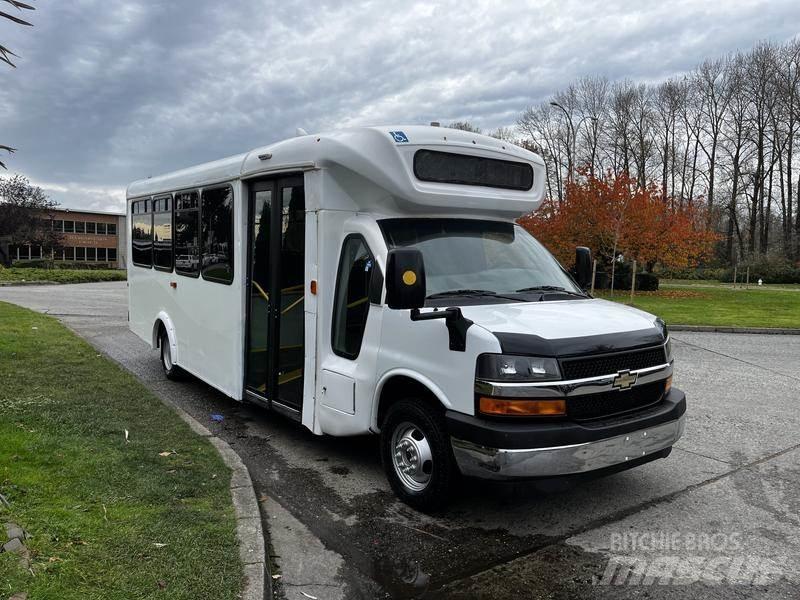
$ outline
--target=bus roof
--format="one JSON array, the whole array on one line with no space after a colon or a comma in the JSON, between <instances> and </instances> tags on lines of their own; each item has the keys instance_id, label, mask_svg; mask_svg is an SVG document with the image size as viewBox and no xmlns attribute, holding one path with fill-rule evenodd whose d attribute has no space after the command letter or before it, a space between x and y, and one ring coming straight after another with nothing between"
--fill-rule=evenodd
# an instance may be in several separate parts
<instances>
[{"instance_id":1,"label":"bus roof","mask_svg":"<svg viewBox=\"0 0 800 600\"><path fill-rule=\"evenodd\" d=\"M127 188L128 199L156 195L162 193L282 172L327 169L344 177L360 176L368 187L380 189L382 198L391 195L403 212L431 211L490 212L510 218L537 209L543 198L545 178L544 162L538 155L503 140L466 131L427 126L385 126L351 128L292 138L234 156L135 182ZM533 173L532 187L528 189L510 189L477 185L424 181L415 176L414 155L421 149L483 158L531 166ZM382 209L368 199L362 210ZM342 208L338 206L326 206L325 198L320 198L320 208Z\"/></svg>"}]
</instances>

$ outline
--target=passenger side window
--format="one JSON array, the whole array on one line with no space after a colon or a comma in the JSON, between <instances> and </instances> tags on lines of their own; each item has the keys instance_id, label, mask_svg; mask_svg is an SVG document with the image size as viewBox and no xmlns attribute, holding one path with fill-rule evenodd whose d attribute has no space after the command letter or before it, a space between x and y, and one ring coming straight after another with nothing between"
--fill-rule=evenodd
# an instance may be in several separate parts
<instances>
[{"instance_id":1,"label":"passenger side window","mask_svg":"<svg viewBox=\"0 0 800 600\"><path fill-rule=\"evenodd\" d=\"M227 284L232 282L234 273L233 254L233 189L229 186L218 188L206 189L202 191L201 225L202 250L202 277L207 280Z\"/></svg>"},{"instance_id":2,"label":"passenger side window","mask_svg":"<svg viewBox=\"0 0 800 600\"><path fill-rule=\"evenodd\" d=\"M171 196L158 198L153 200L153 228L154 250L153 258L155 267L160 270L172 271L173 265L172 228Z\"/></svg>"},{"instance_id":3,"label":"passenger side window","mask_svg":"<svg viewBox=\"0 0 800 600\"><path fill-rule=\"evenodd\" d=\"M131 211L131 224L132 258L134 264L138 266L150 268L152 265L152 250L153 246L152 223L152 215L149 211L149 200L142 200L132 203ZM81 260L85 260L85 253L80 251L76 259Z\"/></svg>"},{"instance_id":4,"label":"passenger side window","mask_svg":"<svg viewBox=\"0 0 800 600\"><path fill-rule=\"evenodd\" d=\"M182 275L195 277L199 275L200 240L199 211L198 193L195 191L175 193L175 230L174 235L175 241L174 245L175 255L175 272Z\"/></svg>"},{"instance_id":5,"label":"passenger side window","mask_svg":"<svg viewBox=\"0 0 800 600\"><path fill-rule=\"evenodd\" d=\"M373 279L381 276L374 259L364 239L359 235L351 235L345 239L340 260L335 296L332 332L332 348L335 353L346 358L355 359L360 351L370 305L370 299L375 297L372 283ZM381 301L378 294L377 302Z\"/></svg>"}]
</instances>

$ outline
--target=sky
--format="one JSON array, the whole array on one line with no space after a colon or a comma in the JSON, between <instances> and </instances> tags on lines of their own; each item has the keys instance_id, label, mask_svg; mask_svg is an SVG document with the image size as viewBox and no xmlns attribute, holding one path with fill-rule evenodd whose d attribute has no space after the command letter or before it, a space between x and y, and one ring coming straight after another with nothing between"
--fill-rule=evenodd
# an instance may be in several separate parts
<instances>
[{"instance_id":1,"label":"sky","mask_svg":"<svg viewBox=\"0 0 800 600\"><path fill-rule=\"evenodd\" d=\"M428 1L172 0L26 0L38 8L25 14L33 28L0 21L0 43L20 56L15 70L0 63L0 143L18 148L17 154L2 157L10 174L22 173L65 207L124 211L125 188L131 181L235 154L292 136L299 126L311 133L351 125L421 124L467 120L487 130L513 125L526 106L540 103L579 77L596 74L615 80L657 81L690 70L703 60L750 47L759 40L787 41L800 33L800 3L796 0L694 0Z\"/></svg>"}]
</instances>

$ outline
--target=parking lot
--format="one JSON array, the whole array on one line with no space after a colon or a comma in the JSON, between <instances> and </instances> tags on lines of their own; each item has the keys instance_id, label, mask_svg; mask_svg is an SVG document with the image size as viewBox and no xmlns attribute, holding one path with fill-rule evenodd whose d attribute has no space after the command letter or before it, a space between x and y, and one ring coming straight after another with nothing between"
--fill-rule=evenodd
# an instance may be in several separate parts
<instances>
[{"instance_id":1,"label":"parking lot","mask_svg":"<svg viewBox=\"0 0 800 600\"><path fill-rule=\"evenodd\" d=\"M250 468L279 574L276 590L286 598L461 597L527 598L532 597L796 598L800 567L800 336L673 333L676 367L675 384L686 392L689 404L687 430L670 457L614 476L566 485L464 483L460 496L444 516L421 515L395 500L382 473L375 438L319 438L282 418L254 406L238 404L198 381L175 383L164 379L156 352L127 330L126 283L0 288L0 298L56 316L100 350L130 369L158 394L184 409L233 446ZM224 415L222 423L211 422L210 414Z\"/></svg>"}]
</instances>

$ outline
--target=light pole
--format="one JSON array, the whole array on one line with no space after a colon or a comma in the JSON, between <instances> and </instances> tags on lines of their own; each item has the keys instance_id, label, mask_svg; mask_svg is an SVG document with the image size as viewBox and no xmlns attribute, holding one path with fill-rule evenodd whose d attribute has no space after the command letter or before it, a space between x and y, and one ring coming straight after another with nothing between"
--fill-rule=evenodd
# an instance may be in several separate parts
<instances>
[{"instance_id":1,"label":"light pole","mask_svg":"<svg viewBox=\"0 0 800 600\"><path fill-rule=\"evenodd\" d=\"M563 111L567 119L569 125L568 132L567 146L568 156L568 174L567 181L571 182L573 177L574 165L574 156L576 152L576 133L584 122L589 119L596 123L598 119L593 115L586 115L581 118L575 127L570 114L560 103L551 100L550 105Z\"/></svg>"},{"instance_id":2,"label":"light pole","mask_svg":"<svg viewBox=\"0 0 800 600\"><path fill-rule=\"evenodd\" d=\"M549 104L554 107L558 108L563 111L567 119L569 125L567 135L568 170L567 177L568 182L572 182L573 162L571 138L574 138L574 129L570 113L560 104L555 101L551 101Z\"/></svg>"}]
</instances>

